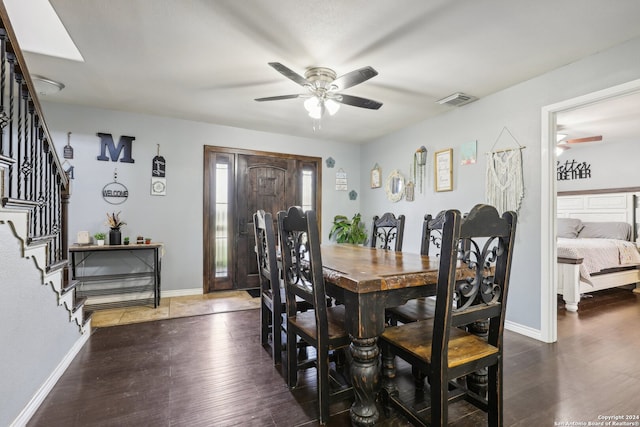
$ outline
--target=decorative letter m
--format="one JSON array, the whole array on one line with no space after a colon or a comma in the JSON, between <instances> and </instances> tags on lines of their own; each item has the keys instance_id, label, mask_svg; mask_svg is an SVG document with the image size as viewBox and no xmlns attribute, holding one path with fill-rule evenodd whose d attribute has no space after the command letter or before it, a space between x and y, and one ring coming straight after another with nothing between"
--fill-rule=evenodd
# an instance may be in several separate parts
<instances>
[{"instance_id":1,"label":"decorative letter m","mask_svg":"<svg viewBox=\"0 0 640 427\"><path fill-rule=\"evenodd\" d=\"M120 162L129 163L135 163L131 156L132 150L132 143L135 139L135 137L127 136L121 136L117 146L117 148L114 143L111 134L103 133L97 133L101 140L100 145L100 154L97 158L97 160L104 161L110 161L106 154L108 148L111 161L117 162L121 152L124 152Z\"/></svg>"}]
</instances>

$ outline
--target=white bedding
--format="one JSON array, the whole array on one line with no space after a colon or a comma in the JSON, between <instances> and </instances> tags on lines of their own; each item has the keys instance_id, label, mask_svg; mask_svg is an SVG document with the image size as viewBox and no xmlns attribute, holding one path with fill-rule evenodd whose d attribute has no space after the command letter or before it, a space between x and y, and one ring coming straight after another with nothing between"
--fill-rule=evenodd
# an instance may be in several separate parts
<instances>
[{"instance_id":1,"label":"white bedding","mask_svg":"<svg viewBox=\"0 0 640 427\"><path fill-rule=\"evenodd\" d=\"M597 238L579 238L575 239L558 237L557 242L557 257L574 259L583 258L583 262L579 265L580 275L588 283L592 273L595 273L605 269L611 268L640 265L640 254L635 243L621 240Z\"/></svg>"}]
</instances>

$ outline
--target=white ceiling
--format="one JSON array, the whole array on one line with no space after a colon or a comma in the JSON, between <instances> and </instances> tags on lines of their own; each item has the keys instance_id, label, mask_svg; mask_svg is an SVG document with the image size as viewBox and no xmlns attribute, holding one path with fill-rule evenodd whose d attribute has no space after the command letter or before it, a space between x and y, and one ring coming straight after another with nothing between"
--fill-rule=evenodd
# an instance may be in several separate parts
<instances>
[{"instance_id":1,"label":"white ceiling","mask_svg":"<svg viewBox=\"0 0 640 427\"><path fill-rule=\"evenodd\" d=\"M84 63L30 52L25 54L30 72L65 84L65 89L46 100L166 116L279 133L356 142L367 141L457 107L440 106L434 101L460 91L480 98L640 35L640 2L636 0L545 0L529 1L499 0L348 0L82 0L51 0L52 5L83 57ZM300 93L302 88L269 67L267 62L280 62L302 75L307 67L322 66L332 68L340 75L365 66L373 66L379 75L344 92L383 102L381 110L370 110L344 105L336 116L323 119L321 130L315 130L299 99L257 103L254 98ZM37 0L3 0L7 3L28 4Z\"/></svg>"}]
</instances>

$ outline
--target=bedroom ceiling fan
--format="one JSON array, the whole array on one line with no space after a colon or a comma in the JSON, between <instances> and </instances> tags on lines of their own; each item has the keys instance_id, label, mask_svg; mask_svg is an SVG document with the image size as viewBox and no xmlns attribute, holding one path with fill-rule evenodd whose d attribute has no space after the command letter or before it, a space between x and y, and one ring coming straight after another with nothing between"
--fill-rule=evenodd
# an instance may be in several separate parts
<instances>
[{"instance_id":1,"label":"bedroom ceiling fan","mask_svg":"<svg viewBox=\"0 0 640 427\"><path fill-rule=\"evenodd\" d=\"M588 136L590 137L572 138L566 139L568 135L559 133L557 135L556 155L558 156L567 150L572 148L571 145L574 144L584 143L591 142L597 142L602 141L602 135Z\"/></svg>"},{"instance_id":2,"label":"bedroom ceiling fan","mask_svg":"<svg viewBox=\"0 0 640 427\"><path fill-rule=\"evenodd\" d=\"M598 136L594 136L579 138L567 139L565 140L567 144L583 143L590 142L597 142L602 141L602 135L596 135Z\"/></svg>"},{"instance_id":3,"label":"bedroom ceiling fan","mask_svg":"<svg viewBox=\"0 0 640 427\"><path fill-rule=\"evenodd\" d=\"M326 111L331 115L335 114L342 104L377 110L384 104L377 101L356 96L339 93L339 91L349 88L366 81L376 76L378 72L369 66L358 69L338 77L336 73L331 69L323 67L313 67L306 70L304 77L278 62L270 62L269 65L286 77L298 84L306 89L306 93L257 98L257 102L302 98L306 98L304 105L310 117L320 120Z\"/></svg>"}]
</instances>

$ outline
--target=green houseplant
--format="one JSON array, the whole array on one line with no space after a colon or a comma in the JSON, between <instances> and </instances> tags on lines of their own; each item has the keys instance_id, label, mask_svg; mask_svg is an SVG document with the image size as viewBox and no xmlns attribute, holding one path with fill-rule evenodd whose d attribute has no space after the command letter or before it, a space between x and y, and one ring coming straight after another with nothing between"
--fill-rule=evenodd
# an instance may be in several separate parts
<instances>
[{"instance_id":1,"label":"green houseplant","mask_svg":"<svg viewBox=\"0 0 640 427\"><path fill-rule=\"evenodd\" d=\"M104 245L105 237L106 239L106 234L101 232L98 232L94 234L94 237L98 246L100 246Z\"/></svg>"},{"instance_id":2,"label":"green houseplant","mask_svg":"<svg viewBox=\"0 0 640 427\"><path fill-rule=\"evenodd\" d=\"M336 215L334 218L332 227L329 234L329 239L333 238L338 243L343 243L362 244L366 243L368 237L363 223L362 222L360 213L356 213L350 221L345 215Z\"/></svg>"}]
</instances>

